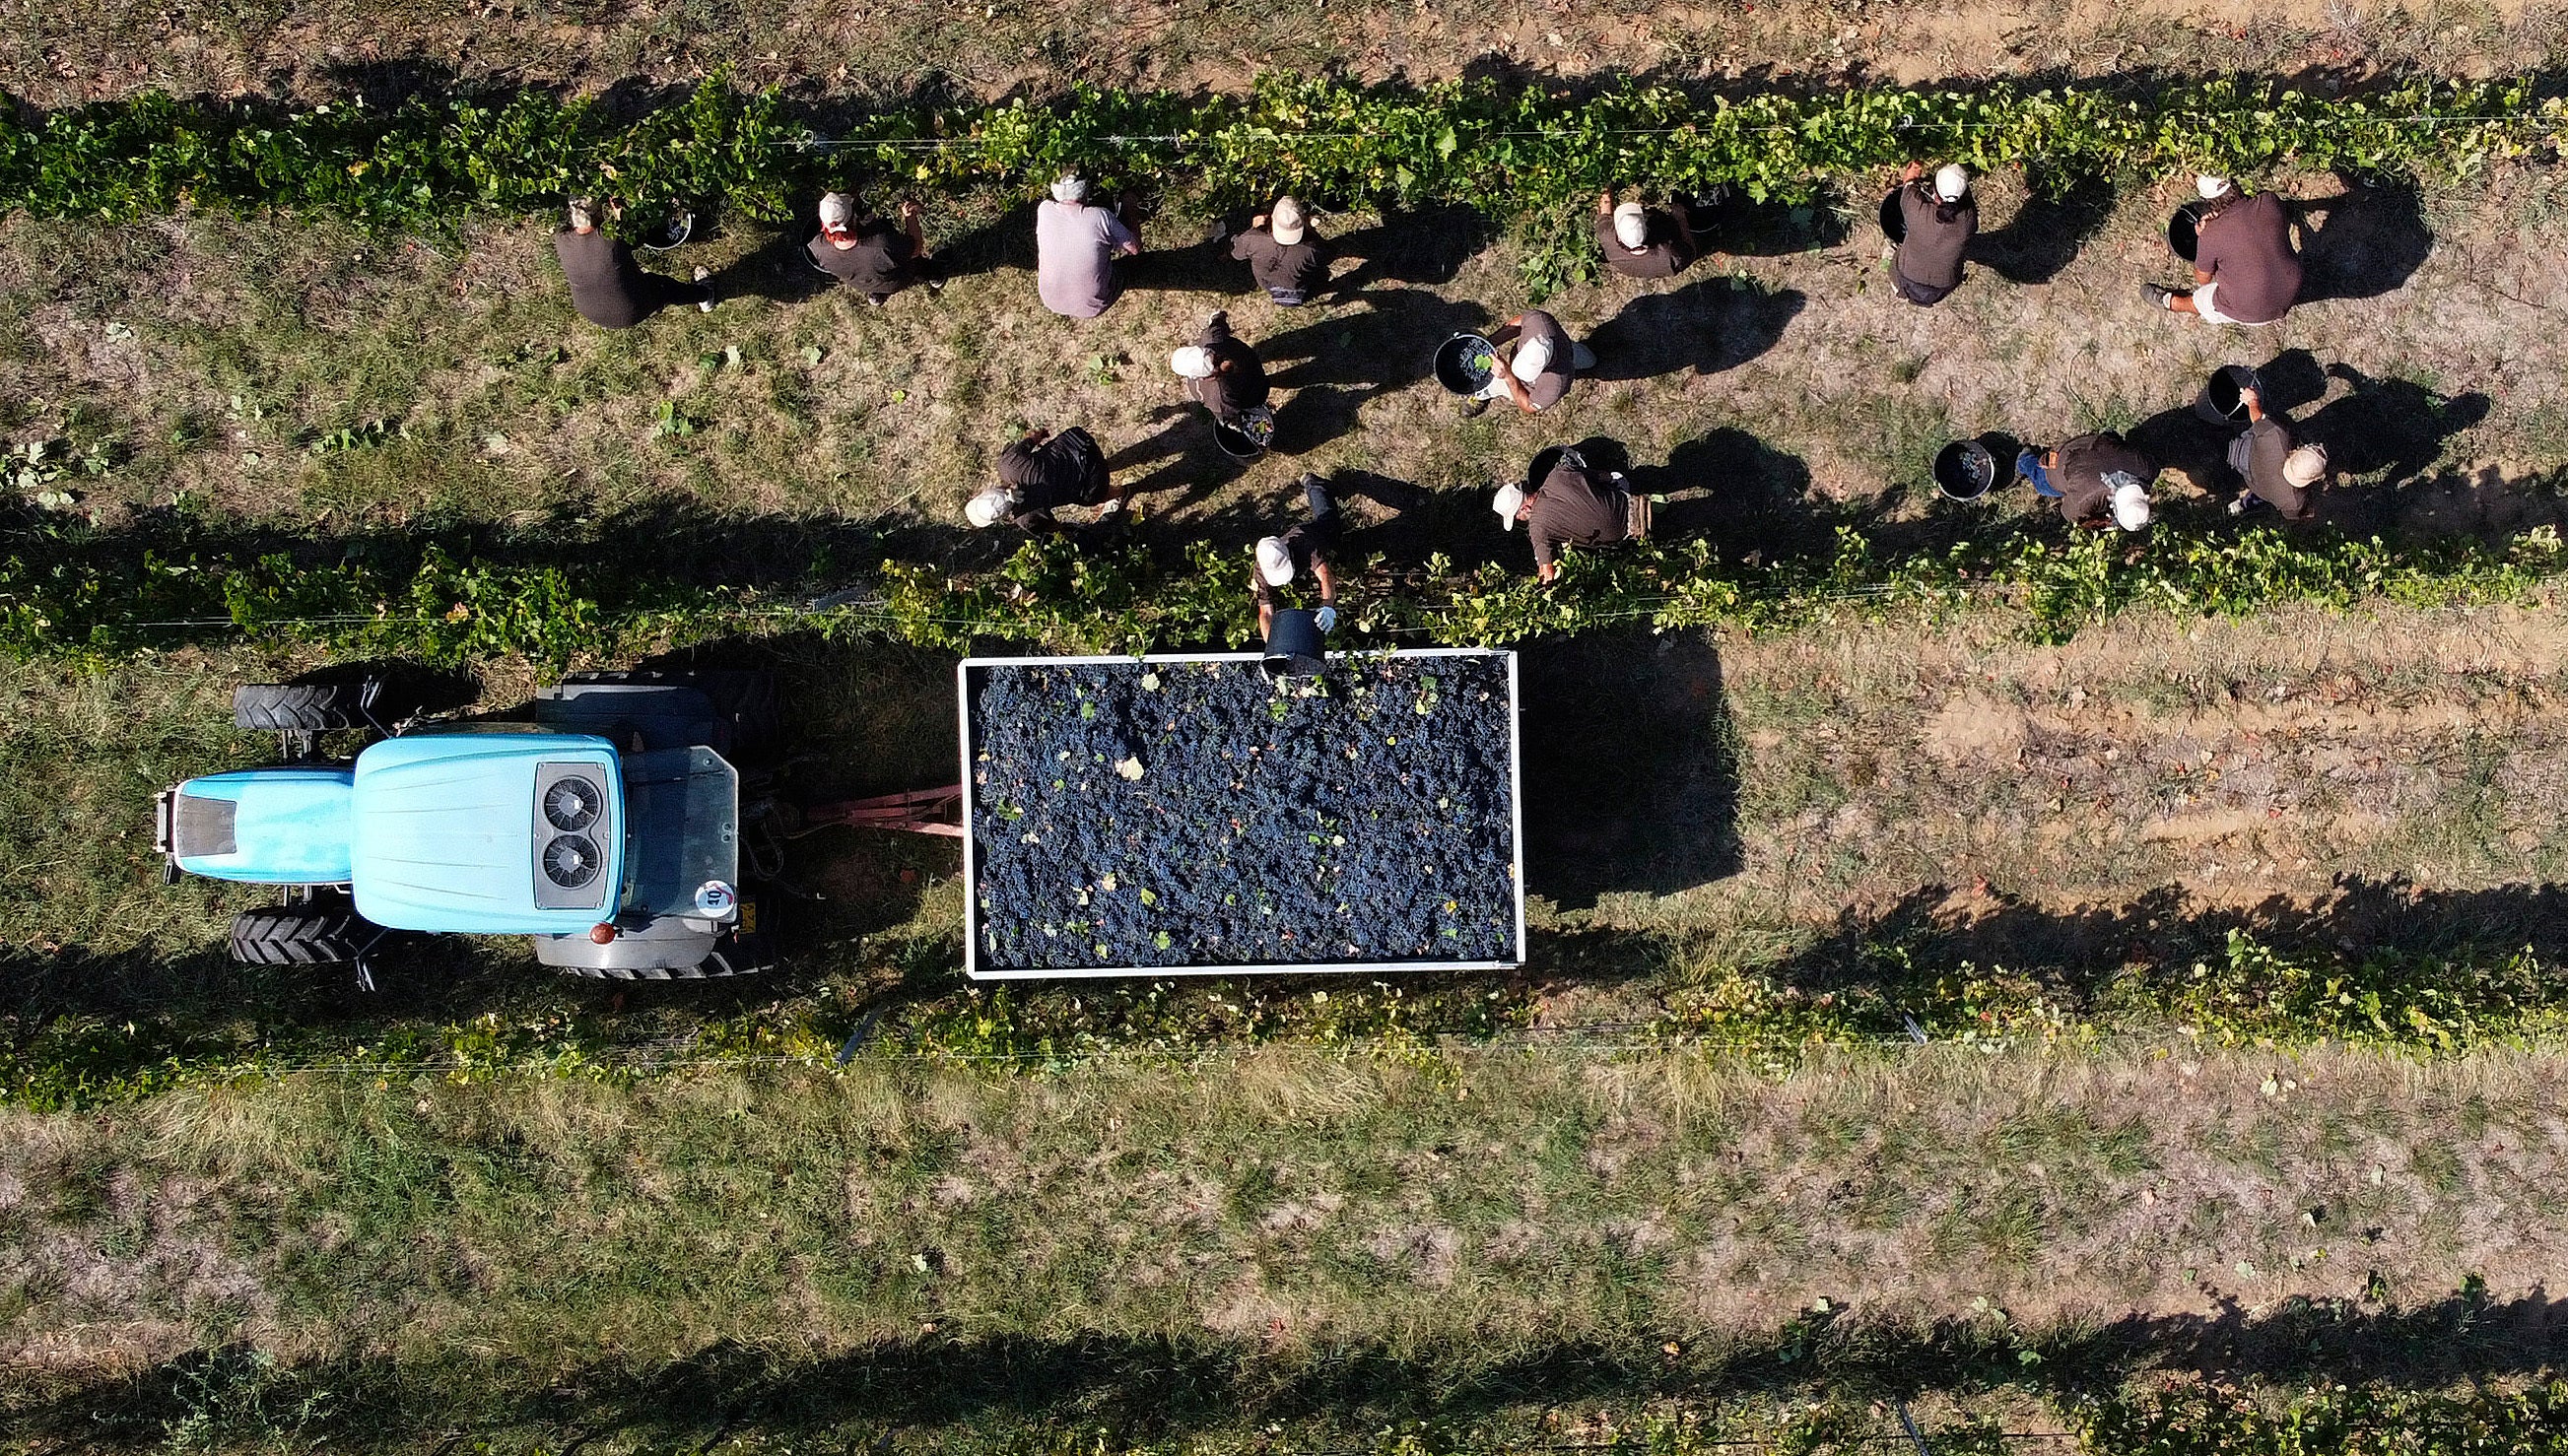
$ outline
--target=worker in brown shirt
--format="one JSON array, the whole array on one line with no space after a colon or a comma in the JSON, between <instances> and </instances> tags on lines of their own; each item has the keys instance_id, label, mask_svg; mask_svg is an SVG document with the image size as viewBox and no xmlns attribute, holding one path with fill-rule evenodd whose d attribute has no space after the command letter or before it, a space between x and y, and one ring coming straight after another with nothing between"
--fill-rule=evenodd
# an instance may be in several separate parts
<instances>
[{"instance_id":1,"label":"worker in brown shirt","mask_svg":"<svg viewBox=\"0 0 2568 1456\"><path fill-rule=\"evenodd\" d=\"M2228 506L2231 515L2244 514L2261 502L2275 506L2282 520L2296 523L2308 521L2316 516L2314 492L2327 476L2327 455L2322 445L2299 442L2288 421L2264 412L2257 391L2243 388L2240 395L2251 426L2233 440L2227 451L2227 463L2244 478L2247 488Z\"/></svg>"},{"instance_id":2,"label":"worker in brown shirt","mask_svg":"<svg viewBox=\"0 0 2568 1456\"><path fill-rule=\"evenodd\" d=\"M604 329L628 329L667 307L692 303L705 313L713 310L708 268L698 266L691 284L641 269L630 246L597 227L600 212L595 203L585 197L568 203L568 225L554 234L554 244L575 310L586 320Z\"/></svg>"},{"instance_id":3,"label":"worker in brown shirt","mask_svg":"<svg viewBox=\"0 0 2568 1456\"><path fill-rule=\"evenodd\" d=\"M1608 268L1625 276L1643 280L1672 278L1702 254L1684 207L1663 210L1648 208L1636 199L1616 203L1612 188L1600 192L1595 220L1595 235Z\"/></svg>"},{"instance_id":4,"label":"worker in brown shirt","mask_svg":"<svg viewBox=\"0 0 2568 1456\"><path fill-rule=\"evenodd\" d=\"M1485 409L1486 402L1501 397L1511 398L1523 413L1534 414L1549 409L1566 396L1576 372L1595 368L1596 357L1584 346L1573 341L1554 316L1542 310L1526 310L1510 320L1488 338L1493 347L1503 349L1511 340L1516 346L1474 398L1471 413Z\"/></svg>"},{"instance_id":5,"label":"worker in brown shirt","mask_svg":"<svg viewBox=\"0 0 2568 1456\"><path fill-rule=\"evenodd\" d=\"M859 220L856 200L848 193L832 192L822 197L818 209L819 231L807 246L807 253L818 267L880 306L901 290L919 282L938 287L932 272L933 261L924 241L921 206L913 199L905 199L899 207L899 227L879 216Z\"/></svg>"},{"instance_id":6,"label":"worker in brown shirt","mask_svg":"<svg viewBox=\"0 0 2568 1456\"><path fill-rule=\"evenodd\" d=\"M1173 352L1170 367L1182 379L1185 393L1211 411L1217 421L1229 423L1265 405L1270 391L1262 364L1253 348L1233 334L1225 311L1216 311L1191 345Z\"/></svg>"},{"instance_id":7,"label":"worker in brown shirt","mask_svg":"<svg viewBox=\"0 0 2568 1456\"><path fill-rule=\"evenodd\" d=\"M2303 281L2303 266L2291 240L2288 216L2273 193L2242 196L2227 178L2205 175L2196 177L2197 190L2206 207L2198 220L2193 290L2183 293L2151 282L2143 287L2153 302L2172 312L2198 315L2209 322L2253 326L2273 323L2284 317L2295 302Z\"/></svg>"},{"instance_id":8,"label":"worker in brown shirt","mask_svg":"<svg viewBox=\"0 0 2568 1456\"><path fill-rule=\"evenodd\" d=\"M1000 484L983 490L966 503L966 516L972 526L986 529L1006 520L1030 531L1051 531L1061 528L1053 512L1064 505L1102 506L1099 522L1115 517L1124 506L1124 490L1113 482L1102 449L1086 430L1074 427L1055 436L1033 429L1003 451L997 466Z\"/></svg>"},{"instance_id":9,"label":"worker in brown shirt","mask_svg":"<svg viewBox=\"0 0 2568 1456\"><path fill-rule=\"evenodd\" d=\"M1964 277L1964 255L1977 229L1976 202L1970 197L1968 169L1955 162L1937 170L1930 185L1923 177L1923 164L1912 160L1903 171L1898 195L1903 231L1892 258L1892 287L1903 298L1922 307L1938 303L1958 287Z\"/></svg>"},{"instance_id":10,"label":"worker in brown shirt","mask_svg":"<svg viewBox=\"0 0 2568 1456\"><path fill-rule=\"evenodd\" d=\"M1563 545L1601 546L1622 542L1631 537L1631 498L1620 477L1595 470L1574 450L1565 449L1531 494L1511 483L1498 489L1492 505L1507 530L1520 520L1526 524L1539 580L1546 586L1556 580L1558 548Z\"/></svg>"},{"instance_id":11,"label":"worker in brown shirt","mask_svg":"<svg viewBox=\"0 0 2568 1456\"><path fill-rule=\"evenodd\" d=\"M1269 213L1256 216L1247 228L1232 239L1232 257L1249 262L1252 279L1280 306L1295 307L1305 304L1327 284L1330 262L1324 241L1310 228L1302 204L1289 195L1278 197Z\"/></svg>"},{"instance_id":12,"label":"worker in brown shirt","mask_svg":"<svg viewBox=\"0 0 2568 1456\"><path fill-rule=\"evenodd\" d=\"M2112 432L2080 436L2049 451L2024 450L2018 457L2017 466L2041 498L2058 501L2063 517L2076 527L2094 530L2113 524L2130 533L2146 528L2152 517L2147 485L2159 473L2155 463Z\"/></svg>"}]
</instances>

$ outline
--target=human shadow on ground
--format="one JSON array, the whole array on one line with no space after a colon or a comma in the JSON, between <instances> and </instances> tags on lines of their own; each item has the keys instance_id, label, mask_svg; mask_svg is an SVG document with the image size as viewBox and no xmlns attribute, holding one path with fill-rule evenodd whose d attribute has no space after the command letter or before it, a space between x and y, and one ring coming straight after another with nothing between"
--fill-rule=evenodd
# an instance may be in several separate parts
<instances>
[{"instance_id":1,"label":"human shadow on ground","mask_svg":"<svg viewBox=\"0 0 2568 1456\"><path fill-rule=\"evenodd\" d=\"M2329 365L2326 374L2349 385L2350 393L2309 414L2295 426L2300 437L2326 446L2333 482L2319 496L2320 519L2358 535L2411 528L2441 533L2481 531L2500 516L2511 526L2527 522L2523 512L2543 506L2544 499L2516 484L2436 469L2449 438L2483 422L2493 405L2489 396L2474 392L2446 396L2409 380L2370 377L2346 364Z\"/></svg>"},{"instance_id":2,"label":"human shadow on ground","mask_svg":"<svg viewBox=\"0 0 2568 1456\"><path fill-rule=\"evenodd\" d=\"M1122 481L1131 496L1180 492L1155 508L1161 510L1199 501L1246 472L1251 463L1232 456L1222 448L1214 434L1211 412L1192 401L1173 401L1152 409L1147 420L1159 428L1145 437L1123 445L1108 456L1107 467L1120 476L1147 465L1147 471Z\"/></svg>"},{"instance_id":3,"label":"human shadow on ground","mask_svg":"<svg viewBox=\"0 0 2568 1456\"><path fill-rule=\"evenodd\" d=\"M1789 288L1769 292L1754 284L1740 288L1727 278L1705 278L1670 292L1637 294L1586 340L1598 360L1588 377L1598 381L1640 380L1686 371L1706 376L1741 366L1770 350L1806 304L1805 294Z\"/></svg>"},{"instance_id":4,"label":"human shadow on ground","mask_svg":"<svg viewBox=\"0 0 2568 1456\"><path fill-rule=\"evenodd\" d=\"M2366 299L2394 292L2406 284L2429 256L2435 239L2422 214L2421 196L2413 186L2398 182L2370 183L2339 174L2345 190L2336 196L2290 202L2289 209L2300 226L2304 279L2297 303Z\"/></svg>"},{"instance_id":5,"label":"human shadow on ground","mask_svg":"<svg viewBox=\"0 0 2568 1456\"><path fill-rule=\"evenodd\" d=\"M754 1432L776 1443L886 1447L894 1436L986 1442L1020 1430L1034 1446L1068 1428L1117 1447L1218 1441L1278 1423L1319 1426L1352 1440L1395 1424L1526 1421L1574 1405L1809 1397L1907 1399L1935 1390L2011 1388L2067 1399L2108 1394L2155 1370L2288 1382L2361 1381L2419 1391L2541 1374L2568 1353L2568 1303L2538 1292L2502 1301L2469 1291L2390 1306L2299 1299L2252 1306L2220 1296L2207 1312L2135 1313L2055 1327L2017 1327L1980 1315L1924 1321L1820 1310L1765 1331L1639 1326L1620 1338L1574 1337L1496 1343L1453 1336L1388 1342L1346 1338L1281 1362L1253 1336L922 1332L821 1355L724 1338L660 1361L615 1356L560 1370L448 1361L408 1367L391 1355L350 1354L284 1362L229 1344L29 1394L10 1424L19 1440L156 1448L180 1421L213 1443L274 1444L283 1420L303 1447L362 1446L385 1430L461 1432L486 1444L705 1449ZM901 1254L857 1250L852 1268L884 1281Z\"/></svg>"},{"instance_id":6,"label":"human shadow on ground","mask_svg":"<svg viewBox=\"0 0 2568 1456\"><path fill-rule=\"evenodd\" d=\"M1274 390L1291 393L1276 410L1275 449L1288 454L1307 451L1353 431L1364 404L1425 382L1432 373L1435 350L1454 333L1481 331L1488 316L1479 304L1446 300L1424 288L1378 287L1345 296L1344 301L1365 303L1364 310L1319 319L1254 342Z\"/></svg>"},{"instance_id":7,"label":"human shadow on ground","mask_svg":"<svg viewBox=\"0 0 2568 1456\"><path fill-rule=\"evenodd\" d=\"M1689 207L1688 217L1704 255L1776 256L1822 250L1843 243L1851 234L1846 216L1830 197L1803 202L1777 200L1759 202L1737 193L1717 202L1698 201Z\"/></svg>"},{"instance_id":8,"label":"human shadow on ground","mask_svg":"<svg viewBox=\"0 0 2568 1456\"><path fill-rule=\"evenodd\" d=\"M1450 283L1464 264L1495 241L1500 231L1494 219L1477 208L1442 206L1411 211L1386 211L1378 224L1337 235L1328 234L1336 263L1331 289L1341 300L1390 282L1429 288Z\"/></svg>"},{"instance_id":9,"label":"human shadow on ground","mask_svg":"<svg viewBox=\"0 0 2568 1456\"><path fill-rule=\"evenodd\" d=\"M1825 549L1833 528L1812 510L1809 494L1811 474L1806 462L1737 428L1725 427L1675 446L1665 464L1635 466L1631 471L1634 490L1668 498L1654 511L1653 538L1663 542L1697 535L1714 538L1724 558L1768 557Z\"/></svg>"},{"instance_id":10,"label":"human shadow on ground","mask_svg":"<svg viewBox=\"0 0 2568 1456\"><path fill-rule=\"evenodd\" d=\"M2059 178L2034 177L2032 192L2005 225L1973 237L1964 257L1987 268L2018 284L2047 284L2074 261L2085 245L2109 220L2116 198L2111 179L2082 174Z\"/></svg>"},{"instance_id":11,"label":"human shadow on ground","mask_svg":"<svg viewBox=\"0 0 2568 1456\"><path fill-rule=\"evenodd\" d=\"M1625 629L1534 642L1520 649L1522 791L1528 888L1567 910L1588 907L1606 892L1671 894L1715 881L1739 870L1737 737L1725 696L1720 658L1708 635Z\"/></svg>"}]
</instances>

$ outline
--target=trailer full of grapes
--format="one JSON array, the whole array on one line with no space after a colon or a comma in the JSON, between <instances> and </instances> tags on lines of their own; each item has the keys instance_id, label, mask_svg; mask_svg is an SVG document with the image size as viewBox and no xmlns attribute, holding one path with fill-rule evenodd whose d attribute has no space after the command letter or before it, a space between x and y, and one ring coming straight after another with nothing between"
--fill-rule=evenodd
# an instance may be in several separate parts
<instances>
[{"instance_id":1,"label":"trailer full of grapes","mask_svg":"<svg viewBox=\"0 0 2568 1456\"><path fill-rule=\"evenodd\" d=\"M958 668L963 777L966 973L977 980L1514 968L1525 947L1516 667L1514 653L1434 649L1332 657L1324 675L1269 680L1255 654L971 659Z\"/></svg>"}]
</instances>

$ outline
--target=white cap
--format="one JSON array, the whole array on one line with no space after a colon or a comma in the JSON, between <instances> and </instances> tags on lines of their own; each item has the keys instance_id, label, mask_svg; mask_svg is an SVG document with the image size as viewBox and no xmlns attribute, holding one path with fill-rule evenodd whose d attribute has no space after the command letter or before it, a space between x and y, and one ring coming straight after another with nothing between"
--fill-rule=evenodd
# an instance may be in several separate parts
<instances>
[{"instance_id":1,"label":"white cap","mask_svg":"<svg viewBox=\"0 0 2568 1456\"><path fill-rule=\"evenodd\" d=\"M1300 243L1305 235L1305 215L1301 204L1293 197L1286 195L1277 198L1270 212L1270 234L1277 243L1288 246Z\"/></svg>"},{"instance_id":2,"label":"white cap","mask_svg":"<svg viewBox=\"0 0 2568 1456\"><path fill-rule=\"evenodd\" d=\"M2296 486L2309 487L2325 477L2328 462L2326 452L2322 444L2301 444L2287 454L2282 465L2282 472L2286 481Z\"/></svg>"},{"instance_id":3,"label":"white cap","mask_svg":"<svg viewBox=\"0 0 2568 1456\"><path fill-rule=\"evenodd\" d=\"M2151 508L2145 486L2124 474L2114 487L2112 497L2112 514L2117 525L2125 531L2136 532L2146 527L2151 521Z\"/></svg>"},{"instance_id":4,"label":"white cap","mask_svg":"<svg viewBox=\"0 0 2568 1456\"><path fill-rule=\"evenodd\" d=\"M1646 209L1638 201L1627 201L1616 206L1613 213L1613 226L1616 237L1625 247L1637 250L1646 246L1648 230Z\"/></svg>"},{"instance_id":5,"label":"white cap","mask_svg":"<svg viewBox=\"0 0 2568 1456\"><path fill-rule=\"evenodd\" d=\"M1186 346L1175 350L1170 357L1170 367L1177 376L1189 379L1204 379L1215 373L1214 362L1210 350L1199 346Z\"/></svg>"},{"instance_id":6,"label":"white cap","mask_svg":"<svg viewBox=\"0 0 2568 1456\"><path fill-rule=\"evenodd\" d=\"M1961 200L1968 190L1969 176L1968 169L1959 163L1948 163L1935 172L1935 193L1942 201L1951 202Z\"/></svg>"},{"instance_id":7,"label":"white cap","mask_svg":"<svg viewBox=\"0 0 2568 1456\"><path fill-rule=\"evenodd\" d=\"M965 514L974 528L989 528L1005 518L1017 503L1016 493L1005 486L992 486L978 493L967 502Z\"/></svg>"},{"instance_id":8,"label":"white cap","mask_svg":"<svg viewBox=\"0 0 2568 1456\"><path fill-rule=\"evenodd\" d=\"M1503 529L1511 530L1515 521L1517 512L1527 498L1527 493L1519 486L1511 483L1501 486L1496 492L1492 507L1501 520Z\"/></svg>"},{"instance_id":9,"label":"white cap","mask_svg":"<svg viewBox=\"0 0 2568 1456\"><path fill-rule=\"evenodd\" d=\"M1280 536L1269 536L1259 540L1255 547L1255 555L1261 577L1269 587L1281 587L1291 583L1295 573L1291 552Z\"/></svg>"},{"instance_id":10,"label":"white cap","mask_svg":"<svg viewBox=\"0 0 2568 1456\"><path fill-rule=\"evenodd\" d=\"M1075 174L1065 174L1051 185L1050 193L1054 200L1066 203L1077 203L1085 200L1089 189L1087 180Z\"/></svg>"},{"instance_id":11,"label":"white cap","mask_svg":"<svg viewBox=\"0 0 2568 1456\"><path fill-rule=\"evenodd\" d=\"M849 193L832 191L823 195L818 204L818 221L823 228L837 230L846 228L852 220L856 201Z\"/></svg>"},{"instance_id":12,"label":"white cap","mask_svg":"<svg viewBox=\"0 0 2568 1456\"><path fill-rule=\"evenodd\" d=\"M594 226L594 203L590 198L570 198L567 207L569 226L574 230L588 230Z\"/></svg>"},{"instance_id":13,"label":"white cap","mask_svg":"<svg viewBox=\"0 0 2568 1456\"><path fill-rule=\"evenodd\" d=\"M2197 174L2195 179L2198 195L2205 200L2216 199L2232 189L2232 184L2228 178L2209 174Z\"/></svg>"},{"instance_id":14,"label":"white cap","mask_svg":"<svg viewBox=\"0 0 2568 1456\"><path fill-rule=\"evenodd\" d=\"M1511 371L1520 382L1531 384L1542 374L1552 359L1552 345L1548 338L1536 338L1520 343L1511 364Z\"/></svg>"}]
</instances>

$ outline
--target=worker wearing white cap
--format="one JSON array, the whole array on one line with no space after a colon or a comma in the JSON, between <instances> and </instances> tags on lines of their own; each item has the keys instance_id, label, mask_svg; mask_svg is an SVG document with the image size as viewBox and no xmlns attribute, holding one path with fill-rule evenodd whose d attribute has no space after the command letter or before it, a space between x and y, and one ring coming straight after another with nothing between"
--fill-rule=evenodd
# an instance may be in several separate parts
<instances>
[{"instance_id":1,"label":"worker wearing white cap","mask_svg":"<svg viewBox=\"0 0 2568 1456\"><path fill-rule=\"evenodd\" d=\"M1575 373L1593 369L1598 361L1590 350L1572 340L1554 316L1542 310L1528 310L1516 316L1488 338L1492 346L1502 350L1512 340L1516 346L1511 356L1500 355L1504 362L1474 397L1472 413L1484 408L1487 401L1502 397L1512 398L1522 413L1533 414L1549 409L1566 396Z\"/></svg>"},{"instance_id":2,"label":"worker wearing white cap","mask_svg":"<svg viewBox=\"0 0 2568 1456\"><path fill-rule=\"evenodd\" d=\"M1124 504L1124 489L1113 481L1101 448L1086 430L1075 427L1054 435L1033 429L1003 451L998 463L999 483L981 490L967 501L964 514L973 528L988 529L1006 520L1032 532L1061 529L1053 512L1064 505L1102 506L1096 521L1101 523L1119 515Z\"/></svg>"},{"instance_id":3,"label":"worker wearing white cap","mask_svg":"<svg viewBox=\"0 0 2568 1456\"><path fill-rule=\"evenodd\" d=\"M1531 544L1538 578L1546 586L1556 580L1558 551L1562 545L1603 546L1638 538L1645 533L1644 517L1635 514L1635 500L1621 474L1596 469L1576 450L1563 447L1530 493L1514 483L1498 488L1491 504L1506 530L1524 521Z\"/></svg>"},{"instance_id":4,"label":"worker wearing white cap","mask_svg":"<svg viewBox=\"0 0 2568 1456\"><path fill-rule=\"evenodd\" d=\"M1342 523L1332 494L1320 476L1306 473L1299 481L1304 491L1308 518L1279 535L1264 536L1253 548L1255 564L1252 572L1260 641L1268 639L1279 593L1305 572L1313 578L1319 593L1318 625L1324 634L1334 628L1337 583L1331 559Z\"/></svg>"},{"instance_id":5,"label":"worker wearing white cap","mask_svg":"<svg viewBox=\"0 0 2568 1456\"><path fill-rule=\"evenodd\" d=\"M1142 250L1133 226L1137 209L1128 196L1113 211L1091 200L1091 183L1074 172L1058 177L1037 209L1038 291L1046 307L1069 318L1097 318L1119 298L1124 284L1115 266L1118 258L1135 256Z\"/></svg>"},{"instance_id":6,"label":"worker wearing white cap","mask_svg":"<svg viewBox=\"0 0 2568 1456\"><path fill-rule=\"evenodd\" d=\"M1232 424L1265 406L1270 392L1265 373L1255 350L1233 334L1225 311L1215 311L1191 345L1173 352L1170 363L1188 397L1204 405L1219 423Z\"/></svg>"},{"instance_id":7,"label":"worker wearing white cap","mask_svg":"<svg viewBox=\"0 0 2568 1456\"><path fill-rule=\"evenodd\" d=\"M853 195L835 191L824 194L818 205L818 231L805 248L814 265L879 306L912 284L925 283L933 290L941 286L932 271L932 260L923 235L922 208L914 198L900 203L898 225L881 216L863 217Z\"/></svg>"},{"instance_id":8,"label":"worker wearing white cap","mask_svg":"<svg viewBox=\"0 0 2568 1456\"><path fill-rule=\"evenodd\" d=\"M1898 199L1902 230L1891 259L1893 290L1913 304L1928 307L1945 299L1963 281L1965 254L1977 230L1976 202L1970 195L1968 169L1957 163L1943 165L1928 181L1922 162L1910 161L1902 173Z\"/></svg>"},{"instance_id":9,"label":"worker wearing white cap","mask_svg":"<svg viewBox=\"0 0 2568 1456\"><path fill-rule=\"evenodd\" d=\"M2110 524L2130 533L2144 529L2153 519L2147 486L2158 475L2158 465L2115 434L2108 432L2078 437L2049 451L2026 450L2018 456L2018 471L2030 481L2039 497L2058 501L2063 517L2076 527L2099 530Z\"/></svg>"},{"instance_id":10,"label":"worker wearing white cap","mask_svg":"<svg viewBox=\"0 0 2568 1456\"><path fill-rule=\"evenodd\" d=\"M2239 394L2251 425L2227 448L2227 463L2244 478L2246 488L2229 505L2230 514L2241 514L2269 503L2284 521L2299 523L2313 519L2317 512L2314 493L2324 482L2329 466L2323 445L2301 442L2289 421L2264 411L2258 391L2248 387Z\"/></svg>"},{"instance_id":11,"label":"worker wearing white cap","mask_svg":"<svg viewBox=\"0 0 2568 1456\"><path fill-rule=\"evenodd\" d=\"M706 313L714 308L709 269L695 267L691 284L640 268L630 246L599 227L605 212L591 199L581 198L568 202L566 226L554 232L554 245L574 308L586 321L605 329L624 329L638 324L665 308L692 303Z\"/></svg>"},{"instance_id":12,"label":"worker wearing white cap","mask_svg":"<svg viewBox=\"0 0 2568 1456\"><path fill-rule=\"evenodd\" d=\"M1327 284L1330 262L1325 243L1309 225L1305 209L1298 200L1288 195L1277 198L1269 212L1255 217L1247 228L1232 239L1231 257L1249 262L1252 280L1278 305L1297 308L1316 296Z\"/></svg>"},{"instance_id":13,"label":"worker wearing white cap","mask_svg":"<svg viewBox=\"0 0 2568 1456\"><path fill-rule=\"evenodd\" d=\"M1594 230L1607 267L1626 277L1646 280L1672 278L1702 254L1683 204L1664 209L1649 208L1635 198L1618 203L1610 187L1599 194Z\"/></svg>"},{"instance_id":14,"label":"worker wearing white cap","mask_svg":"<svg viewBox=\"0 0 2568 1456\"><path fill-rule=\"evenodd\" d=\"M2292 242L2289 217L2278 197L2268 191L2243 196L2229 178L2205 173L2194 178L2198 195L2193 289L2187 293L2148 282L2143 289L2153 304L2170 312L2195 315L2214 323L2254 326L2279 322L2296 302L2303 280L2303 265Z\"/></svg>"}]
</instances>

